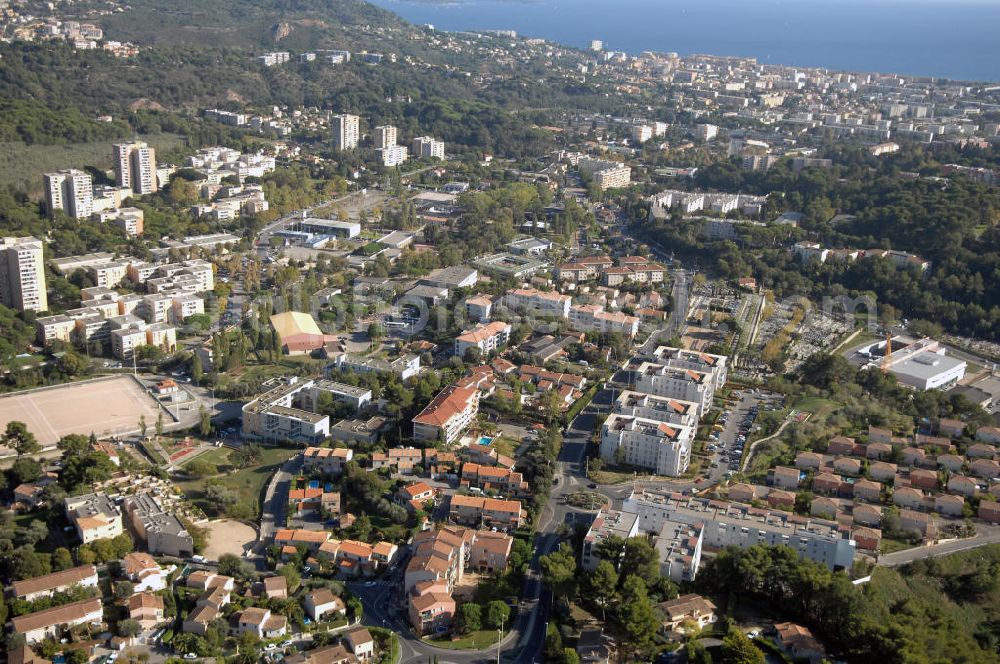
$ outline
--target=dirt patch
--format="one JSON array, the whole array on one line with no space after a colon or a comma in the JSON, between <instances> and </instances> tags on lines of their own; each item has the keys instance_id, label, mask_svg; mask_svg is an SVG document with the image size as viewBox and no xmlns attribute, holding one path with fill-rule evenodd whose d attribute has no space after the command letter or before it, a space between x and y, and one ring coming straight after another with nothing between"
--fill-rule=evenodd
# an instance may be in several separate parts
<instances>
[{"instance_id":1,"label":"dirt patch","mask_svg":"<svg viewBox=\"0 0 1000 664\"><path fill-rule=\"evenodd\" d=\"M161 412L159 404L130 376L118 376L17 393L0 398L0 429L13 420L24 422L43 447L53 445L62 437L71 433L86 435L93 433L100 437L130 433L139 430L139 417L143 417L151 430Z\"/></svg>"},{"instance_id":2,"label":"dirt patch","mask_svg":"<svg viewBox=\"0 0 1000 664\"><path fill-rule=\"evenodd\" d=\"M481 580L485 578L489 578L474 572L466 572L463 576L461 581L455 585L452 595L458 601L474 601L477 589Z\"/></svg>"},{"instance_id":3,"label":"dirt patch","mask_svg":"<svg viewBox=\"0 0 1000 664\"><path fill-rule=\"evenodd\" d=\"M230 553L242 557L245 548L256 541L257 534L255 529L241 522L227 519L221 519L208 522L202 526L208 530L208 544L203 554L207 559L217 561L222 554Z\"/></svg>"}]
</instances>

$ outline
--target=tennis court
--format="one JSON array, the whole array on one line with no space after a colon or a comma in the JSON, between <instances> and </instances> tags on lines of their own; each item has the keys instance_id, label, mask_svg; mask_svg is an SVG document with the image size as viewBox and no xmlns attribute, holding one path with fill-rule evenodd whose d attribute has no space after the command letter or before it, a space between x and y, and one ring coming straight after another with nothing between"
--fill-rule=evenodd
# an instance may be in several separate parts
<instances>
[{"instance_id":1,"label":"tennis court","mask_svg":"<svg viewBox=\"0 0 1000 664\"><path fill-rule=\"evenodd\" d=\"M160 410L159 404L130 376L117 376L80 383L37 390L0 397L0 431L11 421L23 421L44 448L53 445L62 437L71 433L88 435L93 431L99 438L139 431L139 418L144 415L151 431L154 427Z\"/></svg>"}]
</instances>

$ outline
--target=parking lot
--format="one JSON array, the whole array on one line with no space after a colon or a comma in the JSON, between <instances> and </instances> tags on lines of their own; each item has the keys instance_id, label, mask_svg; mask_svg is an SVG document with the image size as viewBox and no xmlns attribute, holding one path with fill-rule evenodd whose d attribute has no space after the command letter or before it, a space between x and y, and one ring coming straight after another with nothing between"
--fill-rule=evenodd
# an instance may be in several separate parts
<instances>
[{"instance_id":1,"label":"parking lot","mask_svg":"<svg viewBox=\"0 0 1000 664\"><path fill-rule=\"evenodd\" d=\"M710 437L706 450L712 454L709 478L714 482L718 482L734 473L738 472L744 450L753 431L759 412L763 409L777 407L776 396L755 392L734 393L739 394L737 403L731 407L727 404Z\"/></svg>"}]
</instances>

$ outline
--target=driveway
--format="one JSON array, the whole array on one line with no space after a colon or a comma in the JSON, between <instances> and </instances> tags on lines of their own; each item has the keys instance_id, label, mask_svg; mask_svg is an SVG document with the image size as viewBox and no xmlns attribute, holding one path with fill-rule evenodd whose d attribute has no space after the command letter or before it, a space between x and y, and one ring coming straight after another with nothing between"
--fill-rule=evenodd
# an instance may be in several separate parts
<instances>
[{"instance_id":1,"label":"driveway","mask_svg":"<svg viewBox=\"0 0 1000 664\"><path fill-rule=\"evenodd\" d=\"M298 473L301 466L301 455L296 455L287 461L275 472L266 488L260 525L257 545L255 549L258 553L262 553L278 528L285 526L285 513L291 481L294 476Z\"/></svg>"}]
</instances>

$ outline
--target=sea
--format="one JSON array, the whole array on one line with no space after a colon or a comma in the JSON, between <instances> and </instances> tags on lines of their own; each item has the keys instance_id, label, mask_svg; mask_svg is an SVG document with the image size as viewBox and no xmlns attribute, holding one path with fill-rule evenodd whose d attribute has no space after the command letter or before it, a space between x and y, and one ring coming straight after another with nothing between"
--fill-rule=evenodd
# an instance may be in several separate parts
<instances>
[{"instance_id":1,"label":"sea","mask_svg":"<svg viewBox=\"0 0 1000 664\"><path fill-rule=\"evenodd\" d=\"M637 54L648 51L756 57L761 63L922 76L933 76L973 82L1000 81L1000 0L371 0L375 5L391 10L412 23L433 25L435 29L453 31L501 29L516 31L519 36L537 37L579 48L588 48L592 40L602 40L605 49Z\"/></svg>"}]
</instances>

